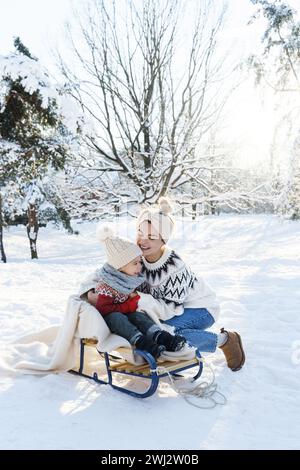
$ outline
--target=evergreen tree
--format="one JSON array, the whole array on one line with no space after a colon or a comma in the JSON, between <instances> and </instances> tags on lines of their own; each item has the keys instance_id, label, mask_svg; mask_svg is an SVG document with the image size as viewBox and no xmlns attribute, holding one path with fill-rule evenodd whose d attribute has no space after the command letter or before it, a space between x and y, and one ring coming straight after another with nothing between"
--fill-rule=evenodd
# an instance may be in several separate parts
<instances>
[{"instance_id":1,"label":"evergreen tree","mask_svg":"<svg viewBox=\"0 0 300 470\"><path fill-rule=\"evenodd\" d=\"M7 183L12 181L16 183L27 206L28 221L27 230L32 258L38 258L36 245L38 230L38 201L41 194L42 179L50 168L57 170L64 168L69 150L70 136L59 113L56 96L58 92L49 84L49 77L18 37L14 43L16 49L15 53L5 58L0 87L4 90L3 104L0 110L0 154L2 179Z\"/></svg>"}]
</instances>

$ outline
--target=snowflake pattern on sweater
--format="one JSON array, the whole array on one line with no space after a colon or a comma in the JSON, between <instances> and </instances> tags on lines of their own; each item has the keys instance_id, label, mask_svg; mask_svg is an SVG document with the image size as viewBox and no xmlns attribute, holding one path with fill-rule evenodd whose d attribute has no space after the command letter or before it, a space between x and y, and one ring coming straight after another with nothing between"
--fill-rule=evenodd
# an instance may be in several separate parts
<instances>
[{"instance_id":1,"label":"snowflake pattern on sweater","mask_svg":"<svg viewBox=\"0 0 300 470\"><path fill-rule=\"evenodd\" d=\"M185 263L173 250L171 251L166 250L167 259L162 263L153 263L153 267L145 261L143 267L142 271L146 278L147 284L140 289L143 293L150 293L155 299L163 299L165 303L177 306L182 305L186 299L191 289L194 289L197 279L195 275Z\"/></svg>"},{"instance_id":2,"label":"snowflake pattern on sweater","mask_svg":"<svg viewBox=\"0 0 300 470\"><path fill-rule=\"evenodd\" d=\"M129 296L130 295L124 294L114 289L103 281L100 281L95 288L95 293L102 295L108 296L113 298L114 303L121 303L126 301L129 297Z\"/></svg>"}]
</instances>

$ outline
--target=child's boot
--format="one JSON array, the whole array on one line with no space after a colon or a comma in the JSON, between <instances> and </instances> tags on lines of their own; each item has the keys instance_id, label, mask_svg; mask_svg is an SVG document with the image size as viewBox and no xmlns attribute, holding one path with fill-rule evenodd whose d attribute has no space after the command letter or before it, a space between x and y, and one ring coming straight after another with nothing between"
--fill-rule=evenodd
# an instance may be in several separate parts
<instances>
[{"instance_id":1,"label":"child's boot","mask_svg":"<svg viewBox=\"0 0 300 470\"><path fill-rule=\"evenodd\" d=\"M155 358L159 358L161 355L166 349L164 345L161 345L157 344L150 338L145 335L141 335L137 340L135 343L135 348L143 350L148 352Z\"/></svg>"},{"instance_id":2,"label":"child's boot","mask_svg":"<svg viewBox=\"0 0 300 470\"><path fill-rule=\"evenodd\" d=\"M167 351L176 352L174 351L179 351L183 348L186 343L186 339L182 336L178 335L173 335L168 332L164 330L163 330L156 332L153 338L156 343L162 345L164 345Z\"/></svg>"}]
</instances>

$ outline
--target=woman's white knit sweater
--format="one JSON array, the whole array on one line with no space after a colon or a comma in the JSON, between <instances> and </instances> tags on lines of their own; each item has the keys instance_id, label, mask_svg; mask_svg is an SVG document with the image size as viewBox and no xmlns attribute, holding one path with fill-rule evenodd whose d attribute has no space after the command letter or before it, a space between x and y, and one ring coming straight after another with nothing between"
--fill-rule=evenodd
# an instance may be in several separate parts
<instances>
[{"instance_id":1,"label":"woman's white knit sweater","mask_svg":"<svg viewBox=\"0 0 300 470\"><path fill-rule=\"evenodd\" d=\"M162 320L167 320L171 318L175 315L182 315L184 308L206 308L216 320L220 310L219 303L214 292L204 280L194 274L184 261L172 250L166 246L162 256L156 263L149 263L144 259L143 273L146 277L147 281L142 289L143 292L139 292L141 297L138 304L138 309L147 311L148 308L155 309L158 318Z\"/></svg>"}]
</instances>

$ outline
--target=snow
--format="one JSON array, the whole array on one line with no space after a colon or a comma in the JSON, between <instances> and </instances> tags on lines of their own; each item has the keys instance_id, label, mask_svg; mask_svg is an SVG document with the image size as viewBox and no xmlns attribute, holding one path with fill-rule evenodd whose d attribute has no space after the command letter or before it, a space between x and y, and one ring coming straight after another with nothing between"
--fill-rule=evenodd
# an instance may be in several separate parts
<instances>
[{"instance_id":1,"label":"snow","mask_svg":"<svg viewBox=\"0 0 300 470\"><path fill-rule=\"evenodd\" d=\"M57 100L58 94L55 88L51 86L48 74L41 66L38 61L32 59L22 54L15 53L17 54L11 54L5 57L0 55L0 76L8 76L15 80L20 79L22 85L27 92L31 94L35 92L38 88L42 101L42 107L47 108L49 104L49 100L53 99Z\"/></svg>"},{"instance_id":2,"label":"snow","mask_svg":"<svg viewBox=\"0 0 300 470\"><path fill-rule=\"evenodd\" d=\"M210 410L195 409L174 392L165 378L157 393L148 399L139 400L88 380L67 373L42 376L0 377L0 408L1 412L0 449L299 449L300 422L298 418L300 405L300 325L299 320L300 282L300 223L282 220L272 216L260 215L204 217L197 222L179 220L177 233L173 245L216 290L222 303L221 319L212 330L217 331L221 326L239 331L243 338L247 360L243 369L235 374L225 367L222 352L207 356L215 371L219 390L227 397L228 403ZM29 261L29 247L25 228L20 226L5 231L4 240L8 262L0 266L0 301L1 347L23 335L62 321L68 295L75 292L80 281L104 261L103 252L95 235L96 223L86 223L73 227L80 231L79 236L71 236L50 226L40 229L37 245L40 259ZM120 234L134 237L134 220L119 219Z\"/></svg>"},{"instance_id":3,"label":"snow","mask_svg":"<svg viewBox=\"0 0 300 470\"><path fill-rule=\"evenodd\" d=\"M41 106L46 109L54 99L57 104L58 110L60 114L63 122L70 132L75 134L79 123L83 126L83 115L81 111L73 100L63 92L63 88L62 84L52 82L45 67L38 61L19 53L13 53L6 56L0 55L0 77L9 77L13 80L19 80L23 87L28 93L32 94L38 90L41 101ZM10 88L3 79L0 83L0 110L4 108L6 94Z\"/></svg>"}]
</instances>

